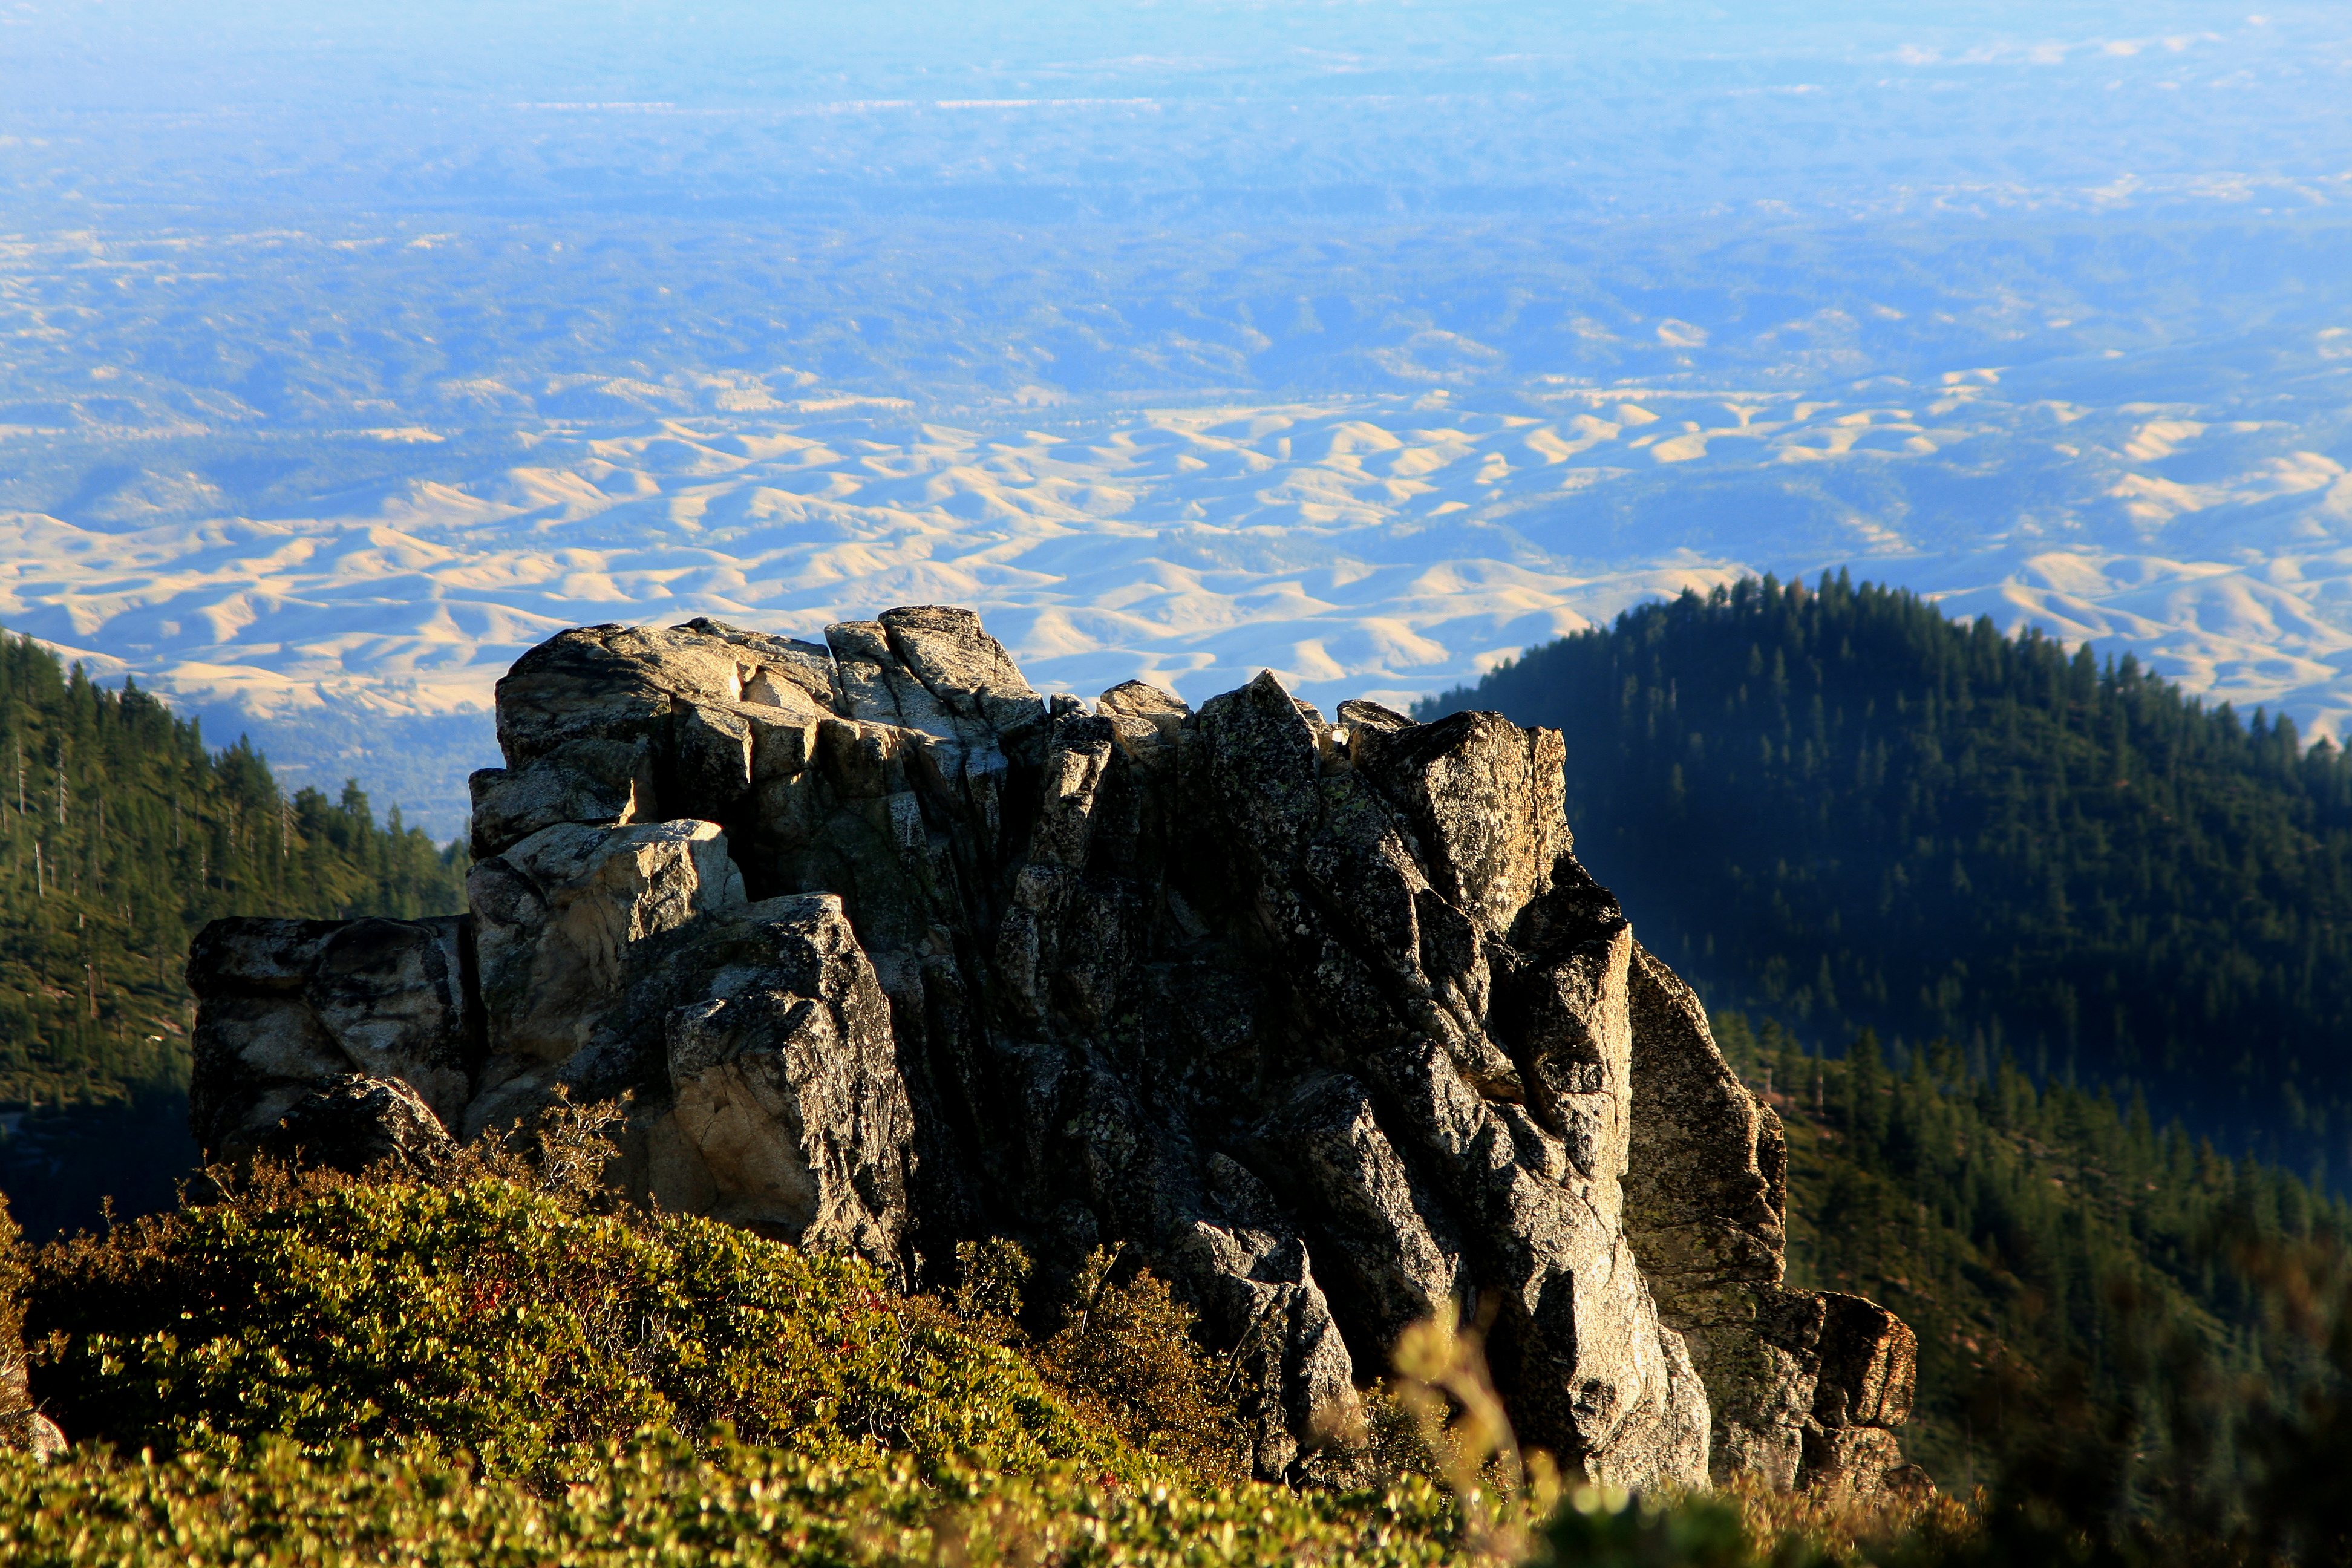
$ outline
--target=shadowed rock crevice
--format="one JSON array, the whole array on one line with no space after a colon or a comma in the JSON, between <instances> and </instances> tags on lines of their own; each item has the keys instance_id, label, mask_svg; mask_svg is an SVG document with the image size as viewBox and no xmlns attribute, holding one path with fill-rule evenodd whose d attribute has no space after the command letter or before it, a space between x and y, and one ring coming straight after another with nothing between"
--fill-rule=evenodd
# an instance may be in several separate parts
<instances>
[{"instance_id":1,"label":"shadowed rock crevice","mask_svg":"<svg viewBox=\"0 0 2352 1568\"><path fill-rule=\"evenodd\" d=\"M1401 1330L1448 1306L1490 1325L1490 1353L1520 1433L1599 1479L1640 1485L1742 1472L1871 1489L1893 1468L1912 1376L1907 1330L1867 1301L1785 1289L1779 1129L1716 1053L1696 996L1636 942L1623 910L1576 862L1561 802L1562 736L1475 712L1425 726L1364 701L1328 721L1266 675L1202 707L1129 681L1092 705L1041 697L970 611L922 605L827 628L824 647L702 621L667 630L609 626L567 631L523 657L499 689L504 768L477 775L472 914L448 922L219 921L199 942L198 1135L218 1154L321 1139L380 1100L409 1147L504 1125L551 1102L635 1094L613 1183L665 1206L711 1214L797 1244L860 1253L904 1285L944 1283L958 1240L1008 1236L1066 1279L1094 1247L1117 1244L1176 1284L1235 1363L1258 1474L1296 1479L1352 1472L1343 1433ZM321 1160L385 1142L358 1129ZM404 1088L370 1097L352 1075Z\"/></svg>"}]
</instances>

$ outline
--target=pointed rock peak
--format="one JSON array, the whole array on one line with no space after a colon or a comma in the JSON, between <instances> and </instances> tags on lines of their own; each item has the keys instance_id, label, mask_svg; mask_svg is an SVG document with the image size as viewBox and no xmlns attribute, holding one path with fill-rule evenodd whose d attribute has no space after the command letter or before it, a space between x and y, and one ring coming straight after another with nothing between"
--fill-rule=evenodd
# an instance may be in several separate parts
<instances>
[{"instance_id":1,"label":"pointed rock peak","mask_svg":"<svg viewBox=\"0 0 2352 1568\"><path fill-rule=\"evenodd\" d=\"M1321 766L1316 731L1272 670L1265 670L1246 686L1212 699L1200 710L1199 731L1216 758L1213 784L1236 829L1255 848L1278 859L1296 854L1323 809L1317 786Z\"/></svg>"},{"instance_id":2,"label":"pointed rock peak","mask_svg":"<svg viewBox=\"0 0 2352 1568\"><path fill-rule=\"evenodd\" d=\"M1288 704L1295 709L1297 701L1287 690L1276 672L1270 668L1265 668L1243 689L1255 701L1271 710L1281 704Z\"/></svg>"},{"instance_id":3,"label":"pointed rock peak","mask_svg":"<svg viewBox=\"0 0 2352 1568\"><path fill-rule=\"evenodd\" d=\"M1520 729L1497 713L1473 710L1392 733L1370 732L1350 752L1383 795L1407 816L1431 860L1431 881L1450 899L1482 910L1497 931L1510 931L1521 910L1551 889L1554 863L1570 844L1564 811L1563 742L1558 731Z\"/></svg>"},{"instance_id":4,"label":"pointed rock peak","mask_svg":"<svg viewBox=\"0 0 2352 1568\"><path fill-rule=\"evenodd\" d=\"M1192 710L1180 697L1163 689L1141 680L1129 679L1104 691L1097 700L1096 709L1099 716L1146 719L1163 714L1189 715Z\"/></svg>"},{"instance_id":5,"label":"pointed rock peak","mask_svg":"<svg viewBox=\"0 0 2352 1568\"><path fill-rule=\"evenodd\" d=\"M983 629L978 614L957 606L902 606L884 612L879 620L891 647L909 672L955 712L983 720L1001 734L1043 723L1045 717L1044 699L1026 680L1005 647Z\"/></svg>"},{"instance_id":6,"label":"pointed rock peak","mask_svg":"<svg viewBox=\"0 0 2352 1568\"><path fill-rule=\"evenodd\" d=\"M1308 718L1272 669L1264 669L1247 685L1212 698L1201 709L1201 718L1225 731L1255 730L1305 749L1310 755L1314 749L1314 734Z\"/></svg>"}]
</instances>

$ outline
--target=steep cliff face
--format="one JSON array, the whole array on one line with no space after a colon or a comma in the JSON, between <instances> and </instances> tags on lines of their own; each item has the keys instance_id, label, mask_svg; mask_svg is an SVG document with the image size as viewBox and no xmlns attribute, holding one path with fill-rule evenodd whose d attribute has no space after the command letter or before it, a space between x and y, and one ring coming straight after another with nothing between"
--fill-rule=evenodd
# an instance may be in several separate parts
<instances>
[{"instance_id":1,"label":"steep cliff face","mask_svg":"<svg viewBox=\"0 0 2352 1568\"><path fill-rule=\"evenodd\" d=\"M1064 1272L1097 1245L1121 1245L1180 1284L1248 1380L1257 1472L1270 1478L1345 1468L1348 1418L1399 1331L1450 1301L1480 1321L1520 1433L1601 1479L1637 1485L1738 1473L1882 1486L1911 1388L1909 1332L1870 1302L1782 1288L1783 1168L1777 1124L1723 1064L1691 992L1636 942L1622 910L1575 860L1560 802L1561 735L1473 712L1425 726L1362 701L1327 720L1265 675L1192 711L1171 695L1132 681L1085 706L1040 697L969 611L919 606L828 628L824 647L700 621L666 631L609 626L567 631L522 658L499 689L504 768L477 775L471 914L454 922L219 922L198 942L197 1134L217 1154L312 1142L315 1157L428 1158L435 1136L471 1137L536 1112L552 1097L636 1096L614 1182L670 1207L716 1215L803 1245L857 1251L908 1285L938 1281L961 1238L1008 1235Z\"/></svg>"}]
</instances>

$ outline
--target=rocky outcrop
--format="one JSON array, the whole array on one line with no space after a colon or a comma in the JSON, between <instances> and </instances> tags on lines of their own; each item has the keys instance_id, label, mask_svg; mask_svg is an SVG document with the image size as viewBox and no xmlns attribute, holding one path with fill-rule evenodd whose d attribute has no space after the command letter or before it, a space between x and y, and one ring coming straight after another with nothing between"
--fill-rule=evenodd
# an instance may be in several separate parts
<instances>
[{"instance_id":1,"label":"rocky outcrop","mask_svg":"<svg viewBox=\"0 0 2352 1568\"><path fill-rule=\"evenodd\" d=\"M566 632L526 655L499 689L504 768L476 775L471 914L456 921L217 921L196 945L198 1136L219 1153L286 1146L367 1100L403 1126L387 1142L425 1151L421 1114L466 1139L572 1099L634 1097L613 1182L666 1207L715 1215L801 1245L858 1252L906 1284L940 1281L962 1239L1009 1236L1065 1278L1097 1246L1117 1245L1179 1284L1245 1383L1256 1470L1270 1478L1348 1468L1334 1443L1399 1331L1450 1302L1489 1327L1489 1353L1520 1432L1599 1479L1639 1485L1738 1472L1868 1489L1891 1468L1912 1377L1908 1331L1871 1303L1782 1287L1783 1167L1777 1123L1725 1067L1689 989L1637 943L1622 910L1576 862L1561 805L1562 737L1475 712L1424 725L1366 701L1325 719L1266 675L1192 711L1171 694L1129 681L1087 706L1036 693L969 611L918 606L828 628L824 647L701 621L665 631L605 626Z\"/></svg>"},{"instance_id":2,"label":"rocky outcrop","mask_svg":"<svg viewBox=\"0 0 2352 1568\"><path fill-rule=\"evenodd\" d=\"M42 1461L66 1451L69 1445L61 1428L34 1405L29 1393L26 1361L20 1347L0 1352L0 1453L24 1453Z\"/></svg>"},{"instance_id":3,"label":"rocky outcrop","mask_svg":"<svg viewBox=\"0 0 2352 1568\"><path fill-rule=\"evenodd\" d=\"M478 989L472 979L472 922L461 917L414 921L375 919L344 922L259 919L220 920L206 927L193 942L187 973L202 1001L194 1044L191 1096L193 1129L204 1148L230 1155L247 1152L299 1103L331 1079L352 1074L401 1081L445 1125L461 1120L478 1076L482 1034Z\"/></svg>"},{"instance_id":4,"label":"rocky outcrop","mask_svg":"<svg viewBox=\"0 0 2352 1568\"><path fill-rule=\"evenodd\" d=\"M1662 1321L1682 1332L1707 1388L1716 1421L1715 1473L1752 1475L1785 1489L1805 1481L1866 1497L1903 1463L1891 1430L1907 1419L1916 1368L1916 1341L1907 1326L1882 1307L1849 1294L1795 1291L1783 1288L1787 1161L1779 1117L1748 1091L1717 1051L1698 998L1664 963L1637 948L1631 976L1635 1126L1626 1188L1627 1235L1653 1287Z\"/></svg>"},{"instance_id":5,"label":"rocky outcrop","mask_svg":"<svg viewBox=\"0 0 2352 1568\"><path fill-rule=\"evenodd\" d=\"M326 1079L254 1140L254 1150L289 1163L333 1169L356 1176L385 1164L414 1173L430 1173L457 1149L456 1142L425 1100L404 1080L344 1073Z\"/></svg>"}]
</instances>

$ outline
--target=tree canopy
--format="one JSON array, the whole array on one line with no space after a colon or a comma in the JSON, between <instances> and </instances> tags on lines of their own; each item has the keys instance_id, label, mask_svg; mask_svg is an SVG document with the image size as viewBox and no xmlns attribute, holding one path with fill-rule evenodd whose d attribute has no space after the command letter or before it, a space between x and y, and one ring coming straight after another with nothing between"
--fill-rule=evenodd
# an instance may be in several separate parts
<instances>
[{"instance_id":1,"label":"tree canopy","mask_svg":"<svg viewBox=\"0 0 2352 1568\"><path fill-rule=\"evenodd\" d=\"M0 1107L114 1100L137 1088L184 1083L191 1005L181 973L190 935L213 917L232 913L338 918L364 912L413 916L461 909L465 853L404 824L396 806L381 825L366 793L349 781L336 798L310 787L286 793L246 740L222 750L208 748L199 728L130 682L104 687L31 639L0 636Z\"/></svg>"}]
</instances>

